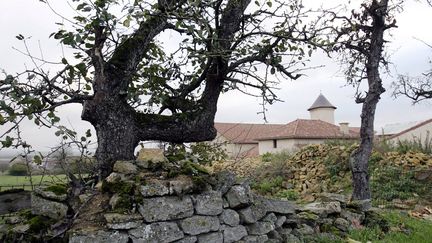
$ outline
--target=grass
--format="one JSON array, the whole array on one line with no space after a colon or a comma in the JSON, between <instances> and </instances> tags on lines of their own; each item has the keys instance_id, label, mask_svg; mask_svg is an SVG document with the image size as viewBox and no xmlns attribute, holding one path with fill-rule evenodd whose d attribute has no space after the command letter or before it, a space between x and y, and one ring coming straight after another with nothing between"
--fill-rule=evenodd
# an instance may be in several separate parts
<instances>
[{"instance_id":1,"label":"grass","mask_svg":"<svg viewBox=\"0 0 432 243\"><path fill-rule=\"evenodd\" d=\"M363 242L371 241L375 243L377 242L388 243L430 243L432 238L432 222L426 220L413 218L407 215L406 213L397 211L389 211L382 214L383 218L389 223L390 228L390 232L384 232L378 227L366 228L359 230L354 230L349 233L348 237L355 240Z\"/></svg>"},{"instance_id":2,"label":"grass","mask_svg":"<svg viewBox=\"0 0 432 243\"><path fill-rule=\"evenodd\" d=\"M22 186L24 185L24 189L27 190L31 190L30 181L30 177L28 176L18 176L4 175L0 175L0 191L9 189L14 188L23 188ZM46 184L50 184L63 183L67 181L67 179L66 175L44 175L46 176L39 175L35 175L37 176L32 176L33 183L34 185L38 185L39 183Z\"/></svg>"}]
</instances>

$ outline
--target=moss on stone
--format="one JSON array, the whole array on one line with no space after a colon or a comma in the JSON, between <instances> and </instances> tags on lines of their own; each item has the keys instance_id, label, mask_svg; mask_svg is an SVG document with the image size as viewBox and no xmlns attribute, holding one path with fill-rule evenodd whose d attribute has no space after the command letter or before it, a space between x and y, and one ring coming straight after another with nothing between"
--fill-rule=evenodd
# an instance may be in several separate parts
<instances>
[{"instance_id":1,"label":"moss on stone","mask_svg":"<svg viewBox=\"0 0 432 243\"><path fill-rule=\"evenodd\" d=\"M200 174L209 174L208 170L196 163L194 163L190 161L187 161L183 163L180 169L180 174L190 175L192 176Z\"/></svg>"},{"instance_id":2,"label":"moss on stone","mask_svg":"<svg viewBox=\"0 0 432 243\"><path fill-rule=\"evenodd\" d=\"M67 193L67 187L63 184L56 184L48 186L45 190L48 191L52 192L57 195L62 195Z\"/></svg>"},{"instance_id":3,"label":"moss on stone","mask_svg":"<svg viewBox=\"0 0 432 243\"><path fill-rule=\"evenodd\" d=\"M104 192L115 193L131 195L133 194L135 186L133 183L122 181L120 181L112 183L105 181L103 181L102 186L102 191Z\"/></svg>"},{"instance_id":4,"label":"moss on stone","mask_svg":"<svg viewBox=\"0 0 432 243\"><path fill-rule=\"evenodd\" d=\"M206 180L203 176L194 176L192 177L193 185L193 191L197 193L205 191L205 188L206 190L208 184Z\"/></svg>"},{"instance_id":5,"label":"moss on stone","mask_svg":"<svg viewBox=\"0 0 432 243\"><path fill-rule=\"evenodd\" d=\"M28 223L30 227L29 230L29 232L34 233L39 233L42 231L46 231L54 222L52 219L42 216L37 215L28 220Z\"/></svg>"}]
</instances>

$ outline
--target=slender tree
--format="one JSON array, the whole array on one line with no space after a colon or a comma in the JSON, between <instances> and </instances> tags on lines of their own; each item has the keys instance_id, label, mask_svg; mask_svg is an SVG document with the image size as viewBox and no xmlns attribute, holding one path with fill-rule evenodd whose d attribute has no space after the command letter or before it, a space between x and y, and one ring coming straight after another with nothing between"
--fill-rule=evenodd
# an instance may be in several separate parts
<instances>
[{"instance_id":1,"label":"slender tree","mask_svg":"<svg viewBox=\"0 0 432 243\"><path fill-rule=\"evenodd\" d=\"M35 64L34 68L16 75L6 74L0 85L2 99L0 103L0 124L12 124L11 131L26 117L41 126L51 126L60 122L55 112L57 108L66 104L77 103L82 105L83 109L81 118L95 126L98 143L96 154L100 178L105 178L112 170L113 163L117 160L134 159L134 150L140 141L155 140L178 143L210 140L215 137L214 119L220 93L235 89L251 94L251 88L256 89L265 103L271 103L278 99L272 90L277 84L277 77L297 79L305 61L316 47L327 42L318 36L321 20L311 21L311 16L299 0L286 1L272 0L250 2L250 0L179 0L139 1L99 0L94 1L72 0L77 15L72 19L65 19L62 29L50 35L74 51L74 57L62 57L60 71L50 72L42 68L38 59L30 55ZM18 146L10 134L2 137L3 147ZM173 39L167 40L160 37L170 32ZM23 35L17 35L18 40L28 41Z\"/></svg>"},{"instance_id":2,"label":"slender tree","mask_svg":"<svg viewBox=\"0 0 432 243\"><path fill-rule=\"evenodd\" d=\"M340 20L343 22L342 27L337 29L336 50L342 53L343 62L348 64L346 71L346 75L348 79L348 83L353 84L359 87L363 81L367 83L367 90L364 95L358 91L355 102L362 104L360 135L361 139L359 147L350 155L350 161L353 183L353 190L352 199L364 202L363 206L366 211L370 206L371 193L369 184L368 163L373 148L374 130L374 121L376 108L380 98L381 94L385 92L380 75L380 67L386 64L383 54L383 49L385 45L385 40L384 35L387 30L396 26L396 22L391 13L394 10L400 6L399 4L389 7L389 0L373 0L362 3L362 11L359 13L352 11L351 17L341 17L334 15L335 20Z\"/></svg>"}]
</instances>

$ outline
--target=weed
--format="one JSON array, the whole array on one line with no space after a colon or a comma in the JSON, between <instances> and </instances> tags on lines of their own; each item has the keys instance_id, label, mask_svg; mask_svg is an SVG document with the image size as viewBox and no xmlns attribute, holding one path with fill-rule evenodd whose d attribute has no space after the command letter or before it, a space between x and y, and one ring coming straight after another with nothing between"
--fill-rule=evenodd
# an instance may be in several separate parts
<instances>
[{"instance_id":1,"label":"weed","mask_svg":"<svg viewBox=\"0 0 432 243\"><path fill-rule=\"evenodd\" d=\"M296 191L292 189L285 189L280 191L275 194L275 197L280 198L281 198L289 200L295 200L299 199L299 193Z\"/></svg>"}]
</instances>

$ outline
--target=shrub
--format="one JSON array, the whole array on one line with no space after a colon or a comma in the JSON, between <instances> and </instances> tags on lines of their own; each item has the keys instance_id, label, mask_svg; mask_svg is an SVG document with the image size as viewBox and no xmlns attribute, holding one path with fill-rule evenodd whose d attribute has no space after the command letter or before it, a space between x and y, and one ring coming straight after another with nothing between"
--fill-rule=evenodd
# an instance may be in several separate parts
<instances>
[{"instance_id":1,"label":"shrub","mask_svg":"<svg viewBox=\"0 0 432 243\"><path fill-rule=\"evenodd\" d=\"M9 172L10 175L17 176L24 176L28 175L28 168L26 164L22 163L15 163L11 165L8 172Z\"/></svg>"},{"instance_id":2,"label":"shrub","mask_svg":"<svg viewBox=\"0 0 432 243\"><path fill-rule=\"evenodd\" d=\"M268 179L266 178L261 181L256 182L252 184L252 188L262 194L273 194L281 190L282 185L284 180L283 177L279 176L276 176L278 177Z\"/></svg>"},{"instance_id":3,"label":"shrub","mask_svg":"<svg viewBox=\"0 0 432 243\"><path fill-rule=\"evenodd\" d=\"M381 200L390 201L394 199L400 199L405 200L413 197L414 193L419 195L423 195L429 192L428 189L427 184L415 180L413 172L405 172L402 168L390 166L375 169L372 176L371 181L371 187L374 200Z\"/></svg>"},{"instance_id":4,"label":"shrub","mask_svg":"<svg viewBox=\"0 0 432 243\"><path fill-rule=\"evenodd\" d=\"M274 195L278 198L290 200L295 200L299 199L299 193L296 191L292 189L284 189L286 190L282 190L275 194L277 195Z\"/></svg>"}]
</instances>

